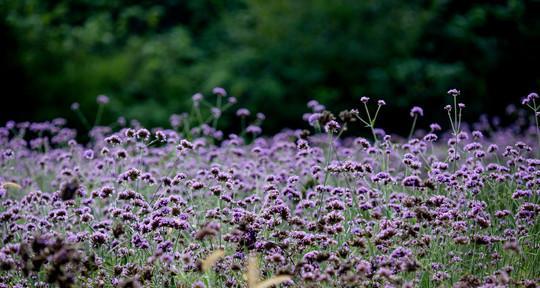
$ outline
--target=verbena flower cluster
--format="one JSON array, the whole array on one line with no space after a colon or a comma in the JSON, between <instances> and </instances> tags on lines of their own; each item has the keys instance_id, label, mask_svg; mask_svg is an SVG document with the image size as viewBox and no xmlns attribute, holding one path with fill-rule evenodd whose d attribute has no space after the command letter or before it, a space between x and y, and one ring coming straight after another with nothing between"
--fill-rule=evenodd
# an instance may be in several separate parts
<instances>
[{"instance_id":1,"label":"verbena flower cluster","mask_svg":"<svg viewBox=\"0 0 540 288\"><path fill-rule=\"evenodd\" d=\"M147 129L135 122L120 121L121 129L94 125L89 134L90 140L84 143L76 142L76 131L65 127L63 119L40 123L8 123L0 129L0 287L268 287L273 284L292 287L537 287L540 280L540 155L538 118L540 109L538 95L532 92L522 103L533 114L512 106L507 111L515 116L513 125L502 127L496 119L483 118L472 126L460 121L466 105L458 103L459 90L449 90L449 105L436 112L449 114L445 122L422 125L421 116L431 112L415 106L409 111L413 123L409 138L388 135L376 126L376 120L384 111L385 102L362 97L357 109L343 111L336 116L315 100L308 103L310 112L303 116L312 130L286 130L271 137L259 136L264 115L239 108L236 113L243 125L241 133L226 135L216 128L221 115L236 102L223 88L213 90L216 104L209 104L201 93L193 96L193 113L171 116L171 128ZM363 132L364 126L372 133L368 138L342 137L344 130ZM109 98L101 94L99 116ZM448 133L440 127L450 127ZM80 113L78 104L73 109Z\"/></svg>"}]
</instances>

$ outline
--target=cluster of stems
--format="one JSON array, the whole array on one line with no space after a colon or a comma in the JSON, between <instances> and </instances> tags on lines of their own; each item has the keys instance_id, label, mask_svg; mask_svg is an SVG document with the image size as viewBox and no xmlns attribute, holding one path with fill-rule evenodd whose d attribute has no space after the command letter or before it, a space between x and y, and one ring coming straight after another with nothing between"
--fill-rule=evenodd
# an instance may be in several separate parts
<instances>
[{"instance_id":1,"label":"cluster of stems","mask_svg":"<svg viewBox=\"0 0 540 288\"><path fill-rule=\"evenodd\" d=\"M375 144L376 143L378 142L377 136L375 132L375 124L379 114L381 107L385 105L385 103L383 100L379 100L378 103L377 108L373 116L371 114L368 107L367 103L369 99L370 98L364 97L363 96L361 102L362 102L366 113L367 119L362 118L358 113L355 117L362 122L367 127L370 129Z\"/></svg>"}]
</instances>

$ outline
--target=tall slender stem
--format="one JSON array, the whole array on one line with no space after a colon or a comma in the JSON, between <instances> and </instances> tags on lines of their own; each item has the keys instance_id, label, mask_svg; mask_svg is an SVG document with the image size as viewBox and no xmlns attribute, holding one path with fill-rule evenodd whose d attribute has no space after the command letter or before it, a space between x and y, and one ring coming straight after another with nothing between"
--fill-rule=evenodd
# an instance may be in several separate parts
<instances>
[{"instance_id":1,"label":"tall slender stem","mask_svg":"<svg viewBox=\"0 0 540 288\"><path fill-rule=\"evenodd\" d=\"M415 128L416 122L418 117L416 114L413 119L413 121L408 137L409 140L413 135Z\"/></svg>"},{"instance_id":2,"label":"tall slender stem","mask_svg":"<svg viewBox=\"0 0 540 288\"><path fill-rule=\"evenodd\" d=\"M103 112L104 106L103 104L99 104L98 107L98 108L95 121L94 123L94 127L98 126L101 120Z\"/></svg>"}]
</instances>

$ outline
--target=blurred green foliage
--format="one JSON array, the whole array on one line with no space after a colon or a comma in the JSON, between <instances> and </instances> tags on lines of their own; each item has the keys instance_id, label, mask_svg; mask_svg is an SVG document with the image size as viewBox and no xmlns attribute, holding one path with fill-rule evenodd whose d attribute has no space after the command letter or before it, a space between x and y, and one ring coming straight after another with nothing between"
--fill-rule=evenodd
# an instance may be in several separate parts
<instances>
[{"instance_id":1,"label":"blurred green foliage","mask_svg":"<svg viewBox=\"0 0 540 288\"><path fill-rule=\"evenodd\" d=\"M469 108L474 117L483 112L498 113L509 103L514 102L540 84L538 69L540 62L540 1L365 0L297 0L234 0L230 1L208 0L191 1L75 0L40 1L36 0L0 0L0 34L3 44L1 61L3 91L25 108L1 108L2 118L43 119L68 115L70 103L77 101L86 113L94 113L96 95L105 94L111 97L110 120L119 115L138 119L146 125L166 125L169 114L189 110L192 93L201 92L208 94L215 85L224 87L239 100L239 105L267 113L269 120L264 126L272 131L288 126L299 126L306 102L313 98L333 109L353 108L361 95L385 99L391 112L383 117L386 126L399 127L398 117L407 117L408 107L419 104L427 109L427 117L438 118L448 89L456 87L463 91Z\"/></svg>"}]
</instances>

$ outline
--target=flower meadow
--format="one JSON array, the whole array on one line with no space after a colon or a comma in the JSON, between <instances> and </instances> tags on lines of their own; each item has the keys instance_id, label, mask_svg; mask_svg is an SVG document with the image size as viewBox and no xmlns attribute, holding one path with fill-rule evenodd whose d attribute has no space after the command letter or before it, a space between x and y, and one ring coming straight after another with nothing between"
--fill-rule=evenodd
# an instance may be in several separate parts
<instances>
[{"instance_id":1,"label":"flower meadow","mask_svg":"<svg viewBox=\"0 0 540 288\"><path fill-rule=\"evenodd\" d=\"M412 107L408 121L411 128L408 137L389 135L377 125L377 119L384 115L385 101L361 97L356 108L333 114L317 101L309 101L304 119L311 129L287 130L272 136L260 136L265 116L242 108L233 112L243 127L238 134L226 134L218 129L223 114L235 107L236 99L221 88L214 88L212 95L194 94L192 112L171 116L169 128L146 129L136 122L120 119L116 125L102 126L98 123L109 101L108 96L99 96L95 124L91 126L75 102L71 107L89 129L88 140L77 142L77 132L67 127L64 119L35 123L6 123L0 130L0 287L432 287L538 287L540 272L540 136L539 128L540 98L533 92L507 111L515 119L508 125L501 125L497 118L481 117L477 124L462 123L462 115L468 111L459 90L448 90L448 105L439 111L423 111L421 107ZM421 121L425 112L442 114L441 123L426 124ZM367 138L349 136L366 132Z\"/></svg>"}]
</instances>

